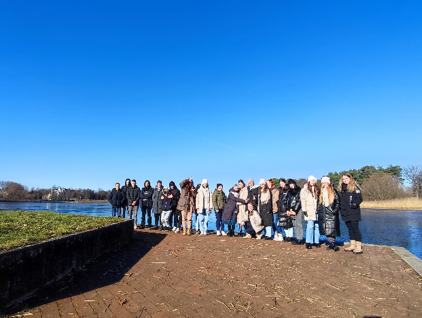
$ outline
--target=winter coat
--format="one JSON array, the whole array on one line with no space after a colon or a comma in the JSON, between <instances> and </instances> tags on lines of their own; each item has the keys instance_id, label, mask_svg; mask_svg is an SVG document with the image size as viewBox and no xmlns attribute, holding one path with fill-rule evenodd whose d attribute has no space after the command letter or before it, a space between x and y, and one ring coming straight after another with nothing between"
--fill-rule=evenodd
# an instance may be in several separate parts
<instances>
[{"instance_id":1,"label":"winter coat","mask_svg":"<svg viewBox=\"0 0 422 318\"><path fill-rule=\"evenodd\" d=\"M279 199L280 193L280 189L279 189L275 187L271 190L272 194L272 213L278 213L278 207L277 202Z\"/></svg>"},{"instance_id":2,"label":"winter coat","mask_svg":"<svg viewBox=\"0 0 422 318\"><path fill-rule=\"evenodd\" d=\"M153 202L152 197L154 193L154 189L150 186L148 187L143 187L140 195L142 204L141 204L143 207L152 208L153 204Z\"/></svg>"},{"instance_id":3,"label":"winter coat","mask_svg":"<svg viewBox=\"0 0 422 318\"><path fill-rule=\"evenodd\" d=\"M158 189L157 186L154 190L153 197L152 195L153 207L153 213L157 214L161 214L162 212L162 202L161 198L163 189L162 187Z\"/></svg>"},{"instance_id":4,"label":"winter coat","mask_svg":"<svg viewBox=\"0 0 422 318\"><path fill-rule=\"evenodd\" d=\"M338 192L334 189L334 200L332 204L326 207L322 202L318 205L318 209L317 211L318 215L318 219L320 234L323 235L333 237L340 236L340 225L339 218L340 202L340 198Z\"/></svg>"},{"instance_id":5,"label":"winter coat","mask_svg":"<svg viewBox=\"0 0 422 318\"><path fill-rule=\"evenodd\" d=\"M203 210L206 209L208 213L212 210L213 206L212 197L212 193L209 188L204 188L201 186L198 191L196 197L196 210L197 210L202 213Z\"/></svg>"},{"instance_id":6,"label":"winter coat","mask_svg":"<svg viewBox=\"0 0 422 318\"><path fill-rule=\"evenodd\" d=\"M180 181L181 192L179 200L177 206L177 210L182 211L190 211L189 208L189 203L191 199L192 207L192 212L196 211L195 210L195 202L196 192L190 193L192 194L185 195L185 187L188 186L189 180L190 179L186 179L181 182Z\"/></svg>"},{"instance_id":7,"label":"winter coat","mask_svg":"<svg viewBox=\"0 0 422 318\"><path fill-rule=\"evenodd\" d=\"M301 191L300 194L300 198L302 209L304 216L305 220L311 220L316 221L316 214L318 202L318 194L314 194L317 196L314 198L310 189L309 188L309 184L308 187L304 187Z\"/></svg>"},{"instance_id":8,"label":"winter coat","mask_svg":"<svg viewBox=\"0 0 422 318\"><path fill-rule=\"evenodd\" d=\"M124 199L123 197L122 207L123 206L127 206L128 204L126 196L127 190L127 189L131 187L130 182L128 186L124 185L125 186L121 187L121 191L122 191Z\"/></svg>"},{"instance_id":9,"label":"winter coat","mask_svg":"<svg viewBox=\"0 0 422 318\"><path fill-rule=\"evenodd\" d=\"M279 200L277 201L279 218L278 223L277 225L286 229L293 227L293 220L291 216L287 215L288 210L287 207L287 195L289 188L285 187L287 188L281 189L280 193Z\"/></svg>"},{"instance_id":10,"label":"winter coat","mask_svg":"<svg viewBox=\"0 0 422 318\"><path fill-rule=\"evenodd\" d=\"M360 205L363 200L360 190L358 189L353 192L347 192L347 188L343 187L342 191L340 193L340 210L341 216L344 222L353 221L361 221L361 212Z\"/></svg>"},{"instance_id":11,"label":"winter coat","mask_svg":"<svg viewBox=\"0 0 422 318\"><path fill-rule=\"evenodd\" d=\"M222 211L224 208L227 201L227 198L224 192L225 191L218 191L218 189L215 189L212 196L213 206L215 211Z\"/></svg>"},{"instance_id":12,"label":"winter coat","mask_svg":"<svg viewBox=\"0 0 422 318\"><path fill-rule=\"evenodd\" d=\"M249 220L247 208L247 205L239 202L237 202L237 207L238 211L237 218L237 223L240 224ZM239 198L243 199L244 200L248 199L249 195L249 192L247 187L243 187L239 192Z\"/></svg>"},{"instance_id":13,"label":"winter coat","mask_svg":"<svg viewBox=\"0 0 422 318\"><path fill-rule=\"evenodd\" d=\"M289 189L286 196L286 206L287 210L293 210L297 215L301 209L301 203L300 196L301 188L297 186L293 189L289 188Z\"/></svg>"},{"instance_id":14,"label":"winter coat","mask_svg":"<svg viewBox=\"0 0 422 318\"><path fill-rule=\"evenodd\" d=\"M266 191L270 191L270 197L269 201L265 204L264 205L261 201L261 195L258 195L258 211L263 221L263 225L266 227L268 226L272 226L273 224L272 205L273 207L272 199L272 195L270 190L269 189Z\"/></svg>"},{"instance_id":15,"label":"winter coat","mask_svg":"<svg viewBox=\"0 0 422 318\"><path fill-rule=\"evenodd\" d=\"M125 199L124 195L125 195L121 189L117 190L114 188L113 188L109 195L108 200L112 206L113 207L117 207L119 208L124 206Z\"/></svg>"},{"instance_id":16,"label":"winter coat","mask_svg":"<svg viewBox=\"0 0 422 318\"><path fill-rule=\"evenodd\" d=\"M264 228L260 214L256 211L254 210L252 215L251 216L248 210L248 214L249 220L250 222L252 227L256 233L258 233Z\"/></svg>"},{"instance_id":17,"label":"winter coat","mask_svg":"<svg viewBox=\"0 0 422 318\"><path fill-rule=\"evenodd\" d=\"M226 205L225 205L222 216L222 221L226 222L227 223L231 223L231 221L233 217L233 213L235 212L236 208L236 203L238 202L245 203L245 200L239 198L239 193L237 193L232 187L229 191L229 194Z\"/></svg>"},{"instance_id":18,"label":"winter coat","mask_svg":"<svg viewBox=\"0 0 422 318\"><path fill-rule=\"evenodd\" d=\"M168 192L167 196L166 194L165 196L163 192L164 199L162 201L162 211L170 211L174 205L174 195L173 198L169 198L168 196L170 193Z\"/></svg>"},{"instance_id":19,"label":"winter coat","mask_svg":"<svg viewBox=\"0 0 422 318\"><path fill-rule=\"evenodd\" d=\"M254 185L252 188L248 186L249 196L249 201L253 203L254 209L257 210L258 206L258 193L259 185ZM254 197L255 195L255 200L253 199Z\"/></svg>"},{"instance_id":20,"label":"winter coat","mask_svg":"<svg viewBox=\"0 0 422 318\"><path fill-rule=\"evenodd\" d=\"M172 205L171 209L174 210L176 210L177 204L179 200L180 196L180 190L176 187L173 188L175 189L168 189L169 193L173 195L172 201Z\"/></svg>"},{"instance_id":21,"label":"winter coat","mask_svg":"<svg viewBox=\"0 0 422 318\"><path fill-rule=\"evenodd\" d=\"M128 203L128 205L132 205L132 202L135 201L135 206L138 206L139 204L140 197L141 193L140 189L136 184L134 188L132 187L128 188L126 192L126 196Z\"/></svg>"}]
</instances>

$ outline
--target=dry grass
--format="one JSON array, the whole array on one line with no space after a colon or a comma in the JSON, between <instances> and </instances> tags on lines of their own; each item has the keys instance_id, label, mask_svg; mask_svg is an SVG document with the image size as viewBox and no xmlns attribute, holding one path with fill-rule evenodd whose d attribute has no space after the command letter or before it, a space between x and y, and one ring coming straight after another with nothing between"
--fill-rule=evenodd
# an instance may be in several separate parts
<instances>
[{"instance_id":1,"label":"dry grass","mask_svg":"<svg viewBox=\"0 0 422 318\"><path fill-rule=\"evenodd\" d=\"M422 199L411 197L410 198L396 199L392 200L374 201L366 201L362 202L361 207L361 208L380 209L385 209L408 210L422 210Z\"/></svg>"}]
</instances>

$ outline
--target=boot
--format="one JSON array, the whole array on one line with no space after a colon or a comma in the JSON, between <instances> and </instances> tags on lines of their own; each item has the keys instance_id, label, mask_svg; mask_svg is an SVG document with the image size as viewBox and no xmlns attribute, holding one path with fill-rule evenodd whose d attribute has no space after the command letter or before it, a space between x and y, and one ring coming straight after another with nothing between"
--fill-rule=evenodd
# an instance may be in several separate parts
<instances>
[{"instance_id":1,"label":"boot","mask_svg":"<svg viewBox=\"0 0 422 318\"><path fill-rule=\"evenodd\" d=\"M312 243L306 243L306 249L312 249Z\"/></svg>"},{"instance_id":2,"label":"boot","mask_svg":"<svg viewBox=\"0 0 422 318\"><path fill-rule=\"evenodd\" d=\"M355 240L351 240L351 245L347 248L344 249L345 252L353 252L355 250L356 246L356 242Z\"/></svg>"},{"instance_id":3,"label":"boot","mask_svg":"<svg viewBox=\"0 0 422 318\"><path fill-rule=\"evenodd\" d=\"M187 234L186 229L187 228L183 228L183 232L182 235L186 235Z\"/></svg>"},{"instance_id":4,"label":"boot","mask_svg":"<svg viewBox=\"0 0 422 318\"><path fill-rule=\"evenodd\" d=\"M362 243L358 241L356 241L356 247L353 252L355 254L362 254L363 252L362 247Z\"/></svg>"},{"instance_id":5,"label":"boot","mask_svg":"<svg viewBox=\"0 0 422 318\"><path fill-rule=\"evenodd\" d=\"M187 235L191 235L191 230L192 229L188 228L187 233Z\"/></svg>"}]
</instances>

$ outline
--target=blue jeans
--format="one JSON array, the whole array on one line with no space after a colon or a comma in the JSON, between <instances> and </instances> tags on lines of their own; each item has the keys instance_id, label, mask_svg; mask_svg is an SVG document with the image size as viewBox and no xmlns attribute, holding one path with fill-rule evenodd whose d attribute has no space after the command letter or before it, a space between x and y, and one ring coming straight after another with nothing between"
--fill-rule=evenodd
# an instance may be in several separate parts
<instances>
[{"instance_id":1,"label":"blue jeans","mask_svg":"<svg viewBox=\"0 0 422 318\"><path fill-rule=\"evenodd\" d=\"M112 207L112 217L120 217L120 213L121 209L120 207Z\"/></svg>"},{"instance_id":2,"label":"blue jeans","mask_svg":"<svg viewBox=\"0 0 422 318\"><path fill-rule=\"evenodd\" d=\"M315 221L311 220L307 220L306 235L306 243L315 243L319 244L320 234L318 220Z\"/></svg>"},{"instance_id":3,"label":"blue jeans","mask_svg":"<svg viewBox=\"0 0 422 318\"><path fill-rule=\"evenodd\" d=\"M262 234L267 237L271 237L272 230L272 226L267 226L261 231L261 235Z\"/></svg>"},{"instance_id":4,"label":"blue jeans","mask_svg":"<svg viewBox=\"0 0 422 318\"><path fill-rule=\"evenodd\" d=\"M215 212L216 220L216 230L219 231L224 231L224 225L221 220L223 211L221 210L218 211L220 212Z\"/></svg>"},{"instance_id":5,"label":"blue jeans","mask_svg":"<svg viewBox=\"0 0 422 318\"><path fill-rule=\"evenodd\" d=\"M200 228L200 230L202 233L206 233L208 228L208 224L209 216L206 209L204 209L203 208L202 213L198 211L198 212L197 216Z\"/></svg>"},{"instance_id":6,"label":"blue jeans","mask_svg":"<svg viewBox=\"0 0 422 318\"><path fill-rule=\"evenodd\" d=\"M274 234L276 233L281 234L282 232L282 228L278 226L277 226L279 218L279 214L277 213L273 213L273 228Z\"/></svg>"}]
</instances>

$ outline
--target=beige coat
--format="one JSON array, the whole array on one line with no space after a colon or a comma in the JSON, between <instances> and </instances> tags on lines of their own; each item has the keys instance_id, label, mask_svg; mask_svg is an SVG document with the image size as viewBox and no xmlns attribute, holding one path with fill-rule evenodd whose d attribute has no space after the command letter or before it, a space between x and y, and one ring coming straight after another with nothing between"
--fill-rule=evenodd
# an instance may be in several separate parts
<instances>
[{"instance_id":1,"label":"beige coat","mask_svg":"<svg viewBox=\"0 0 422 318\"><path fill-rule=\"evenodd\" d=\"M237 216L237 223L240 224L249 220L248 215L247 206L248 205L240 202L237 202L238 213ZM248 199L249 192L247 187L246 186L240 190L239 194L239 198L246 200Z\"/></svg>"},{"instance_id":2,"label":"beige coat","mask_svg":"<svg viewBox=\"0 0 422 318\"><path fill-rule=\"evenodd\" d=\"M208 187L203 189L202 185L198 190L196 197L196 209L200 211L201 211L206 208L207 212L210 212L213 207L212 198L212 193Z\"/></svg>"},{"instance_id":3,"label":"beige coat","mask_svg":"<svg viewBox=\"0 0 422 318\"><path fill-rule=\"evenodd\" d=\"M305 215L305 220L312 220L316 221L317 202L317 198L313 198L311 191L307 188L309 187L304 187L301 191L300 195L302 210L306 216Z\"/></svg>"},{"instance_id":4,"label":"beige coat","mask_svg":"<svg viewBox=\"0 0 422 318\"><path fill-rule=\"evenodd\" d=\"M256 211L254 210L252 215L249 214L249 219L253 228L255 231L257 233L263 229L264 227L262 223L262 220L260 214Z\"/></svg>"},{"instance_id":5,"label":"beige coat","mask_svg":"<svg viewBox=\"0 0 422 318\"><path fill-rule=\"evenodd\" d=\"M273 204L272 212L274 213L278 213L278 207L277 202L279 199L280 192L278 188L275 187L271 190L272 194L272 206Z\"/></svg>"}]
</instances>

